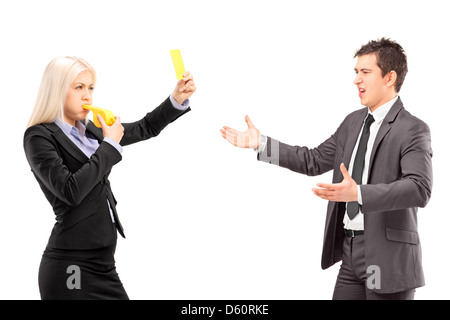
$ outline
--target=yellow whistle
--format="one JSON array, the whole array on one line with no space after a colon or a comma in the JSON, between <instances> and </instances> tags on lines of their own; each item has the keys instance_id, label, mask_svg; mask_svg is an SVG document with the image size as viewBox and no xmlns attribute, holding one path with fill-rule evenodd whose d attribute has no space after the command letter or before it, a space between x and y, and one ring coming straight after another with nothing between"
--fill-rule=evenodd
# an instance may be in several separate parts
<instances>
[{"instance_id":1,"label":"yellow whistle","mask_svg":"<svg viewBox=\"0 0 450 320\"><path fill-rule=\"evenodd\" d=\"M83 105L83 109L89 110L93 112L93 118L95 126L101 128L101 125L97 118L97 114L100 114L105 121L105 123L109 126L110 126L115 123L115 118L112 112L108 110L97 107L90 105Z\"/></svg>"}]
</instances>

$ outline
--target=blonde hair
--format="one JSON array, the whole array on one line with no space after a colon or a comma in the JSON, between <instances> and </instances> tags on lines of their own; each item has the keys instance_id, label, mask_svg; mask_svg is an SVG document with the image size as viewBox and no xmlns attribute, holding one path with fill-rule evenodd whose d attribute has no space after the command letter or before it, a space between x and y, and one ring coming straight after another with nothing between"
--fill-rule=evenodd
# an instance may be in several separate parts
<instances>
[{"instance_id":1,"label":"blonde hair","mask_svg":"<svg viewBox=\"0 0 450 320\"><path fill-rule=\"evenodd\" d=\"M27 127L42 123L49 123L54 122L57 118L64 119L64 106L67 94L70 87L73 82L81 72L88 71L92 74L92 78L94 83L96 82L96 74L94 69L87 62L80 58L68 56L64 56L53 59L47 66L42 78L35 105L28 123Z\"/></svg>"}]
</instances>

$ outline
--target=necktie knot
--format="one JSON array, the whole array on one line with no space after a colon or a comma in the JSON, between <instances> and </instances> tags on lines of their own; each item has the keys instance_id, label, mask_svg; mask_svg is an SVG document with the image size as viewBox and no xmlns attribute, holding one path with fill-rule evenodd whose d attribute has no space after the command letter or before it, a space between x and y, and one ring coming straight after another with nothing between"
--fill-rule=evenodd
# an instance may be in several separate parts
<instances>
[{"instance_id":1,"label":"necktie knot","mask_svg":"<svg viewBox=\"0 0 450 320\"><path fill-rule=\"evenodd\" d=\"M375 121L373 116L371 115L373 114L368 114L368 115L365 121L365 125L369 126Z\"/></svg>"}]
</instances>

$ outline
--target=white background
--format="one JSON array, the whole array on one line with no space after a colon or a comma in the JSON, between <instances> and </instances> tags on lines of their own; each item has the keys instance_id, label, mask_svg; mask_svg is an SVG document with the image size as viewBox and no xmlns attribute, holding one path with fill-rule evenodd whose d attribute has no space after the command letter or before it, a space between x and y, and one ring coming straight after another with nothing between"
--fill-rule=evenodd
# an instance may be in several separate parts
<instances>
[{"instance_id":1,"label":"white background","mask_svg":"<svg viewBox=\"0 0 450 320\"><path fill-rule=\"evenodd\" d=\"M248 114L261 132L287 143L315 147L331 135L347 114L361 107L354 82L354 52L367 41L386 36L398 41L408 54L409 71L400 94L406 108L430 126L432 134L434 181L433 195L427 207L418 211L426 286L417 290L415 299L449 299L449 222L448 194L445 184L448 180L449 106L448 20L447 1L199 1L0 1L0 84L2 119L0 218L0 299L40 299L37 278L40 259L54 222L54 215L30 170L23 151L22 140L26 124L32 110L43 71L48 62L59 55L75 55L85 58L99 73L93 104L111 110L125 122L138 120L164 100L174 88L176 80L169 49L180 49L187 70L193 73L198 90L191 99L192 111L166 128L157 138L124 148L122 161L115 166L110 178L127 239L119 239L116 254L117 270L131 299L331 299L339 263L324 271L320 267L323 234L327 202L312 195L311 189L318 182L330 182L331 173L316 177L308 177L257 161L254 151L235 148L222 139L218 130L225 125L245 130L244 116Z\"/></svg>"}]
</instances>

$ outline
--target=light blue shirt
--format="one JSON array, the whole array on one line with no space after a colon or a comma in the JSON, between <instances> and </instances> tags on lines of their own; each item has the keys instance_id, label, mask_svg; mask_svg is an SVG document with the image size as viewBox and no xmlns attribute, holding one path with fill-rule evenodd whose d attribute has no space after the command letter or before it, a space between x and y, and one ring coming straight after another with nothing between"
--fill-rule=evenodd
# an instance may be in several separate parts
<instances>
[{"instance_id":1,"label":"light blue shirt","mask_svg":"<svg viewBox=\"0 0 450 320\"><path fill-rule=\"evenodd\" d=\"M59 126L66 136L89 158L94 154L99 146L99 142L93 135L86 131L86 127L82 121L75 121L75 127L61 119L56 119L55 123ZM189 99L186 99L181 105L176 102L172 95L170 95L170 100L174 108L185 111L189 106ZM122 146L116 141L109 137L104 137L103 141L109 143L116 148L118 152L122 153ZM114 219L111 207L108 200L108 204L112 220L114 223Z\"/></svg>"},{"instance_id":2,"label":"light blue shirt","mask_svg":"<svg viewBox=\"0 0 450 320\"><path fill-rule=\"evenodd\" d=\"M98 140L92 135L88 131L86 134L86 128L83 122L77 120L75 123L75 127L66 122L61 119L57 119L55 122L72 142L79 147L80 150L89 158L94 154L99 146ZM118 152L122 153L122 149L121 145L109 137L104 137L104 141L108 142L116 148Z\"/></svg>"}]
</instances>

